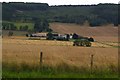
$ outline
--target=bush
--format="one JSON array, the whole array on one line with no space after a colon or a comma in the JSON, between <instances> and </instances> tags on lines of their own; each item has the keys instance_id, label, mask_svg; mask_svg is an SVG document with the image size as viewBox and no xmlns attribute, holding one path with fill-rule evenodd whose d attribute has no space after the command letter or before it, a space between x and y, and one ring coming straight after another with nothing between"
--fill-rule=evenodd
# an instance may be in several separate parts
<instances>
[{"instance_id":1,"label":"bush","mask_svg":"<svg viewBox=\"0 0 120 80\"><path fill-rule=\"evenodd\" d=\"M8 34L9 38L11 36L13 36L13 32L11 31L10 30Z\"/></svg>"},{"instance_id":2,"label":"bush","mask_svg":"<svg viewBox=\"0 0 120 80\"><path fill-rule=\"evenodd\" d=\"M73 39L78 39L79 36L75 33L73 35Z\"/></svg>"},{"instance_id":3,"label":"bush","mask_svg":"<svg viewBox=\"0 0 120 80\"><path fill-rule=\"evenodd\" d=\"M105 19L103 19L98 17L96 18L90 19L89 22L90 22L90 26L100 26L108 23L107 22Z\"/></svg>"},{"instance_id":4,"label":"bush","mask_svg":"<svg viewBox=\"0 0 120 80\"><path fill-rule=\"evenodd\" d=\"M18 28L22 31L27 31L28 29L28 25L24 25L26 26L20 26L20 28Z\"/></svg>"},{"instance_id":5,"label":"bush","mask_svg":"<svg viewBox=\"0 0 120 80\"><path fill-rule=\"evenodd\" d=\"M18 28L12 23L2 23L2 27L3 25L2 29L5 30L16 30Z\"/></svg>"},{"instance_id":6,"label":"bush","mask_svg":"<svg viewBox=\"0 0 120 80\"><path fill-rule=\"evenodd\" d=\"M47 39L50 40L52 40L53 39L53 35L50 31L47 35Z\"/></svg>"},{"instance_id":7,"label":"bush","mask_svg":"<svg viewBox=\"0 0 120 80\"><path fill-rule=\"evenodd\" d=\"M26 37L29 37L28 33L27 35L26 33Z\"/></svg>"}]
</instances>

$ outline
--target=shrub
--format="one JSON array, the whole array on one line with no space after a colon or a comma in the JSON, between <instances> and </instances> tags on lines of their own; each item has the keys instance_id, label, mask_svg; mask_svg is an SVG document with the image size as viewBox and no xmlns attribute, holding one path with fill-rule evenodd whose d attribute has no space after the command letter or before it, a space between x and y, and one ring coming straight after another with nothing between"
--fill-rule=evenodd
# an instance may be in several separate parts
<instances>
[{"instance_id":1,"label":"shrub","mask_svg":"<svg viewBox=\"0 0 120 80\"><path fill-rule=\"evenodd\" d=\"M11 31L9 31L8 34L9 38L11 36L13 36L13 32Z\"/></svg>"}]
</instances>

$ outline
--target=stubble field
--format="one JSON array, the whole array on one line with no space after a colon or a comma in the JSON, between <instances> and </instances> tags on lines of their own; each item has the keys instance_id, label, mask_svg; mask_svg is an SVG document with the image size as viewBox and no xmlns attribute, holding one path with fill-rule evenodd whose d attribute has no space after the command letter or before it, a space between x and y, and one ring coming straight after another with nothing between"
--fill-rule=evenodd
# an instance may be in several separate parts
<instances>
[{"instance_id":1,"label":"stubble field","mask_svg":"<svg viewBox=\"0 0 120 80\"><path fill-rule=\"evenodd\" d=\"M72 46L73 42L63 41L57 41L39 40L28 40L25 38L13 38L15 39L7 38L3 38L3 42L2 40L3 46L2 53L3 62L13 63L12 62L20 63L24 62L30 64L39 64L40 56L40 51L44 52L43 53L43 64L46 64L54 66L62 62L64 62L70 65L79 66L90 67L90 58L93 53L94 56L94 67L106 67L112 64L116 65L117 67L118 59L118 53L117 42L106 42L108 43L97 41L92 43L92 47L82 47Z\"/></svg>"}]
</instances>

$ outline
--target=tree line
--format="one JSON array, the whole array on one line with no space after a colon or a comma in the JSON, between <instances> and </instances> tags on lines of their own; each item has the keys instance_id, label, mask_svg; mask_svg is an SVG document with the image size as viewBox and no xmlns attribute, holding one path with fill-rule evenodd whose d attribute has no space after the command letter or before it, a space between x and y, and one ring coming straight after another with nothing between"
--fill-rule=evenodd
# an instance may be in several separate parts
<instances>
[{"instance_id":1,"label":"tree line","mask_svg":"<svg viewBox=\"0 0 120 80\"><path fill-rule=\"evenodd\" d=\"M53 30L49 28L49 21L48 23L47 19L34 18L34 23L33 30L30 30L28 25L22 25L18 27L13 23L6 22L2 22L2 29L5 30L15 30L26 31L30 32L28 31L37 32L50 32Z\"/></svg>"},{"instance_id":2,"label":"tree line","mask_svg":"<svg viewBox=\"0 0 120 80\"><path fill-rule=\"evenodd\" d=\"M119 4L106 4L88 5L64 5L54 6L50 6L46 3L32 3L14 2L7 3L3 2L2 5L3 20L10 21L16 21L31 22L35 22L35 26L38 25L40 27L41 25L41 28L39 31L44 30L42 31L47 30L47 26L45 30L42 25L46 26L50 22L55 22L70 23L74 23L82 25L87 21L88 21L89 25L92 26L99 26L107 24L115 24L113 25L118 26L119 23L120 25L120 21L118 21L119 17L118 12L118 8ZM40 20L41 21L37 21L36 18L39 18ZM46 19L47 20L42 20L42 19ZM38 29L36 28L35 28L36 30ZM39 24L37 23L40 22ZM43 22L45 23L40 23Z\"/></svg>"},{"instance_id":3,"label":"tree line","mask_svg":"<svg viewBox=\"0 0 120 80\"><path fill-rule=\"evenodd\" d=\"M19 30L17 26L12 23L4 22L2 24L2 29L5 30L14 30L27 31L28 29L28 25L22 26L19 27Z\"/></svg>"}]
</instances>

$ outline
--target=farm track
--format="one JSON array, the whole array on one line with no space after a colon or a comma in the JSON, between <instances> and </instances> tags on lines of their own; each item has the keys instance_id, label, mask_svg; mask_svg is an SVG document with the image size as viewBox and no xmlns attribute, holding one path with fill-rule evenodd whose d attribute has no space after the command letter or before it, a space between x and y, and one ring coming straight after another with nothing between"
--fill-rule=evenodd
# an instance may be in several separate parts
<instances>
[{"instance_id":1,"label":"farm track","mask_svg":"<svg viewBox=\"0 0 120 80\"><path fill-rule=\"evenodd\" d=\"M118 42L113 42L115 43L111 42L98 42L97 40L97 43L109 46L110 47L117 47L115 48L119 47L118 44Z\"/></svg>"}]
</instances>

